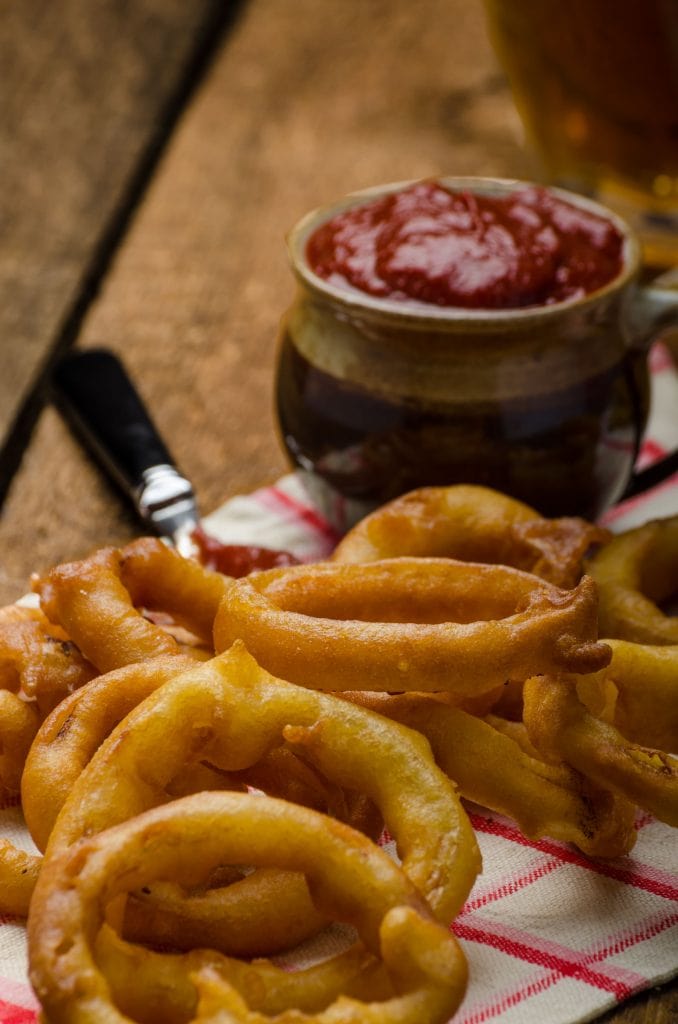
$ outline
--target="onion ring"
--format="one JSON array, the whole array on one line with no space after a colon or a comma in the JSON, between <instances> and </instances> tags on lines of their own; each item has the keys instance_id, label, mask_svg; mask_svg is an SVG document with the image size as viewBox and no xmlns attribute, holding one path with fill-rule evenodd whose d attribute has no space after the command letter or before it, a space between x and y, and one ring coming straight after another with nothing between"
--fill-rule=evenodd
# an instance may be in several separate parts
<instances>
[{"instance_id":1,"label":"onion ring","mask_svg":"<svg viewBox=\"0 0 678 1024\"><path fill-rule=\"evenodd\" d=\"M563 591L530 574L504 566L466 563L448 559L399 558L356 565L327 562L266 571L230 583L215 620L215 647L219 652L241 638L258 662L269 671L292 682L321 690L420 691L450 691L461 697L485 693L509 679L523 679L532 674L553 671L591 672L608 664L610 653L606 645L596 642L597 629L595 584L586 576L573 590Z\"/></svg>"},{"instance_id":2,"label":"onion ring","mask_svg":"<svg viewBox=\"0 0 678 1024\"><path fill-rule=\"evenodd\" d=\"M448 924L463 904L479 869L479 856L473 832L453 786L434 764L427 741L411 730L330 695L304 689L269 676L239 644L226 653L167 682L133 710L104 743L74 785L52 831L47 850L48 857L86 834L93 834L165 800L167 784L190 763L204 760L228 772L248 768L285 740L339 786L367 794L379 808L389 832L397 841L404 868L440 918Z\"/></svg>"},{"instance_id":3,"label":"onion ring","mask_svg":"<svg viewBox=\"0 0 678 1024\"><path fill-rule=\"evenodd\" d=\"M121 550L110 548L101 549L82 561L58 565L43 578L34 578L33 587L40 595L41 605L49 619L60 624L92 663L103 673L132 663L163 655L181 654L181 646L162 629L142 616L139 607L168 612L201 639L210 640L213 620L226 583L226 578L182 557L157 539L145 537L133 542Z\"/></svg>"},{"instance_id":4,"label":"onion ring","mask_svg":"<svg viewBox=\"0 0 678 1024\"><path fill-rule=\"evenodd\" d=\"M81 686L92 677L94 670L58 627L51 625L40 610L8 605L0 610L0 797L15 797L19 792L24 765L42 718L67 694ZM0 841L0 912L25 915L40 861L28 853L17 849L8 841Z\"/></svg>"},{"instance_id":5,"label":"onion ring","mask_svg":"<svg viewBox=\"0 0 678 1024\"><path fill-rule=\"evenodd\" d=\"M454 937L436 921L404 872L368 838L311 810L271 798L229 793L203 793L150 811L107 832L83 840L52 863L49 882L37 890L29 919L30 978L48 1017L53 1013L76 1024L90 1020L125 1021L111 1004L109 987L96 965L89 940L102 926L105 906L114 897L155 878L177 873L185 882L197 881L225 859L241 863L244 859L304 872L320 910L354 924L365 946L384 961L398 995L383 1003L366 1005L345 997L314 1017L295 1013L297 1021L336 1021L335 1007L343 1009L345 1021L379 1021L383 1024L443 1024L459 1005L466 986L466 962ZM206 1021L226 1003L237 1020L253 1023L262 1017L249 1009L231 982L212 969L202 968L194 977L200 1000L195 1021Z\"/></svg>"},{"instance_id":6,"label":"onion ring","mask_svg":"<svg viewBox=\"0 0 678 1024\"><path fill-rule=\"evenodd\" d=\"M196 1013L198 996L193 978L197 970L213 967L229 980L252 1008L271 1015L280 1013L292 1005L307 1013L321 1010L340 994L360 999L386 999L394 993L381 963L357 942L342 954L307 968L302 972L283 969L261 959L256 962L252 971L249 964L231 959L227 961L219 953L201 947L182 954L157 953L125 942L109 926L103 926L97 938L94 956L109 985L116 1006L135 1019L161 1024L184 1024Z\"/></svg>"},{"instance_id":7,"label":"onion ring","mask_svg":"<svg viewBox=\"0 0 678 1024\"><path fill-rule=\"evenodd\" d=\"M488 488L472 485L421 488L399 497L378 509L359 522L339 543L331 558L336 561L353 563L372 561L401 556L435 557L444 556L466 561L507 565L533 573L558 586L568 588L574 586L581 577L582 558L591 546L609 539L609 532L578 518L546 519L528 505Z\"/></svg>"},{"instance_id":8,"label":"onion ring","mask_svg":"<svg viewBox=\"0 0 678 1024\"><path fill-rule=\"evenodd\" d=\"M601 636L627 640L645 644L678 644L678 617L665 614L658 605L675 594L678 575L678 516L651 522L615 537L589 560L587 570L596 581L599 589L599 619Z\"/></svg>"},{"instance_id":9,"label":"onion ring","mask_svg":"<svg viewBox=\"0 0 678 1024\"><path fill-rule=\"evenodd\" d=\"M120 573L122 581L130 593L135 606L165 611L204 641L211 641L213 621L228 578L202 566L196 560L183 558L178 552L152 537L142 537L125 546L121 551Z\"/></svg>"},{"instance_id":10,"label":"onion ring","mask_svg":"<svg viewBox=\"0 0 678 1024\"><path fill-rule=\"evenodd\" d=\"M98 677L63 701L40 726L27 758L21 783L22 806L26 823L38 849L44 850L56 819L73 785L102 742L127 714L158 687L194 664L190 659L166 656L119 669Z\"/></svg>"},{"instance_id":11,"label":"onion ring","mask_svg":"<svg viewBox=\"0 0 678 1024\"><path fill-rule=\"evenodd\" d=\"M207 946L228 955L265 956L295 946L328 924L314 907L301 876L261 869L250 875L241 875L226 884L222 878L203 891L187 893L173 883L158 883L128 898L124 920L124 935L135 941L181 950ZM328 812L374 839L381 833L382 821L372 803L361 795L349 794L337 787L331 787L285 747L272 750L252 768L230 774L233 789L240 780L249 786L320 811Z\"/></svg>"},{"instance_id":12,"label":"onion ring","mask_svg":"<svg viewBox=\"0 0 678 1024\"><path fill-rule=\"evenodd\" d=\"M678 759L658 750L641 746L628 741L614 726L591 715L577 697L575 680L545 676L527 680L524 686L524 718L530 737L544 755L565 761L603 786L614 789L628 800L650 812L657 818L674 827L678 826Z\"/></svg>"},{"instance_id":13,"label":"onion ring","mask_svg":"<svg viewBox=\"0 0 678 1024\"><path fill-rule=\"evenodd\" d=\"M55 820L74 782L101 742L119 720L152 690L194 662L190 659L165 658L126 668L92 680L66 698L38 728L37 714L32 705L26 704L13 694L0 694L0 711L5 710L2 703L12 699L21 712L21 721L26 721L25 734L21 740L21 756L15 755L11 760L23 766L23 773L16 769L13 779L17 793L20 779L23 813L30 832L39 849L44 849ZM0 844L0 911L26 917L42 860L40 856L18 850L6 841ZM13 718L7 714L2 718L6 733ZM191 773L181 780L186 784L196 781ZM12 752L7 744L4 752Z\"/></svg>"},{"instance_id":14,"label":"onion ring","mask_svg":"<svg viewBox=\"0 0 678 1024\"><path fill-rule=\"evenodd\" d=\"M22 917L26 916L39 871L41 859L23 850L17 848L7 840L0 839L0 913Z\"/></svg>"},{"instance_id":15,"label":"onion ring","mask_svg":"<svg viewBox=\"0 0 678 1024\"><path fill-rule=\"evenodd\" d=\"M41 720L66 696L81 686L95 675L95 669L82 656L77 648L60 628L49 622L41 610L13 605L0 609L0 688L16 692L36 706Z\"/></svg>"},{"instance_id":16,"label":"onion ring","mask_svg":"<svg viewBox=\"0 0 678 1024\"><path fill-rule=\"evenodd\" d=\"M42 719L65 696L91 678L95 670L56 626L52 626L38 609L8 606L0 609L0 795L13 796L19 793L21 776L28 751Z\"/></svg>"},{"instance_id":17,"label":"onion ring","mask_svg":"<svg viewBox=\"0 0 678 1024\"><path fill-rule=\"evenodd\" d=\"M678 645L648 645L615 639L607 641L612 651L612 661L606 669L590 676L583 676L577 680L577 690L580 697L590 710L614 724L626 738L632 741L671 752L678 751ZM609 711L600 712L606 701L612 703ZM608 684L601 697L597 690ZM609 686L613 692L610 699Z\"/></svg>"},{"instance_id":18,"label":"onion ring","mask_svg":"<svg viewBox=\"0 0 678 1024\"><path fill-rule=\"evenodd\" d=\"M34 737L38 729L40 720L38 712L34 705L26 702L17 695L7 690L0 690L0 796L14 796L19 793L21 776L26 758Z\"/></svg>"},{"instance_id":19,"label":"onion ring","mask_svg":"<svg viewBox=\"0 0 678 1024\"><path fill-rule=\"evenodd\" d=\"M534 840L546 836L577 845L589 857L618 857L629 851L636 840L633 807L607 790L603 790L567 766L549 764L522 749L512 737L499 731L489 722L469 714L434 695L414 694L391 695L354 693L343 696L421 732L429 742L438 765L458 786L463 797L515 820L525 836Z\"/></svg>"},{"instance_id":20,"label":"onion ring","mask_svg":"<svg viewBox=\"0 0 678 1024\"><path fill-rule=\"evenodd\" d=\"M537 760L541 758L540 753L530 739L522 718L522 683L521 685L520 712L520 719L510 719L494 712L487 714L485 719L495 730L508 738L528 757Z\"/></svg>"},{"instance_id":21,"label":"onion ring","mask_svg":"<svg viewBox=\"0 0 678 1024\"><path fill-rule=\"evenodd\" d=\"M188 950L207 947L229 956L259 957L277 954L297 945L321 930L329 922L314 907L303 876L274 869L259 869L251 873L192 891L172 882L158 882L138 890L129 897L125 908L122 929L124 936L131 941L174 950Z\"/></svg>"},{"instance_id":22,"label":"onion ring","mask_svg":"<svg viewBox=\"0 0 678 1024\"><path fill-rule=\"evenodd\" d=\"M148 941L184 948L208 941L226 953L254 955L269 954L307 937L326 923L316 912L301 881L282 885L280 876L270 872L218 888L218 907L214 908L217 891L188 897L172 886L156 887L147 893L139 893L128 901L124 933L138 941ZM94 680L63 702L41 726L27 759L22 781L22 799L25 818L37 847L44 850L55 821L75 781L113 728L148 695L195 663L189 658L164 657L118 669ZM274 750L250 772L225 774L197 764L187 766L167 790L175 796L206 788L236 788L249 784L263 788L269 793L309 804L320 810L328 809L328 788L289 751ZM372 835L379 833L381 822L366 798L351 799L336 787L330 795L329 808L334 800L336 814ZM26 885L27 899L15 902L19 913L27 914L30 892ZM31 868L36 875L41 858L35 857ZM269 923L270 907L275 907L275 918Z\"/></svg>"}]
</instances>

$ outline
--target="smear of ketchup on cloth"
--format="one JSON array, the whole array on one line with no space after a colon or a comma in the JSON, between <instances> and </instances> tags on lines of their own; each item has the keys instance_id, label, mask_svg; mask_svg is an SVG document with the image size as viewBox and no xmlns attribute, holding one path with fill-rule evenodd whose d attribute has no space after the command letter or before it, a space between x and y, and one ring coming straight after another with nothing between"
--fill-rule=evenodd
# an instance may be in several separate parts
<instances>
[{"instance_id":1,"label":"smear of ketchup on cloth","mask_svg":"<svg viewBox=\"0 0 678 1024\"><path fill-rule=\"evenodd\" d=\"M198 527L192 532L192 537L198 549L199 560L205 567L235 578L239 578L253 571L298 564L298 560L289 552L249 545L224 544L211 537Z\"/></svg>"}]
</instances>

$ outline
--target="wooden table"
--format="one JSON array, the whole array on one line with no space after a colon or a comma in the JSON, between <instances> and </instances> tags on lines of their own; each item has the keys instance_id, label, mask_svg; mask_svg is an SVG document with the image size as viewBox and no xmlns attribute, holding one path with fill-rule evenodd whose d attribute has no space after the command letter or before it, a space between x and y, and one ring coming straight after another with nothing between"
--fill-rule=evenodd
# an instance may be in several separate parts
<instances>
[{"instance_id":1,"label":"wooden table","mask_svg":"<svg viewBox=\"0 0 678 1024\"><path fill-rule=\"evenodd\" d=\"M181 467L192 479L205 512L227 497L273 480L288 468L277 439L272 404L272 377L278 320L293 293L284 244L285 230L309 208L370 184L441 173L529 176L532 170L504 79L489 46L479 0L251 0L247 4L224 0L59 0L23 0L6 8L0 32L4 93L0 126L2 253L0 257L0 495L0 599L4 604L24 593L31 572L133 536L139 529L127 507L70 435L49 402L45 384L53 361L71 346L107 346L121 354ZM604 1019L610 1024L667 1024L678 1019L678 986L643 995Z\"/></svg>"}]
</instances>

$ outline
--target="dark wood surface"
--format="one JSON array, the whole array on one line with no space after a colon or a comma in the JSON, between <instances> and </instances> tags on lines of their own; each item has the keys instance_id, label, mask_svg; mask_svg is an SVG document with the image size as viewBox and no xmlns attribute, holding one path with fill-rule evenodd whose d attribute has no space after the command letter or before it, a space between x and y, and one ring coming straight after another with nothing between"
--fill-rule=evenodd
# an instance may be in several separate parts
<instances>
[{"instance_id":1,"label":"dark wood surface","mask_svg":"<svg viewBox=\"0 0 678 1024\"><path fill-rule=\"evenodd\" d=\"M5 92L0 138L4 182L0 200L5 224L0 270L0 319L3 372L0 377L1 486L6 493L0 521L0 601L11 601L25 591L30 572L134 535L139 529L122 500L78 446L51 407L43 407L42 372L56 354L71 345L107 345L122 355L178 461L193 481L203 510L278 477L287 467L276 434L271 399L277 323L293 292L284 245L285 232L306 210L363 186L439 173L528 176L532 171L506 84L490 48L477 0L322 0L251 0L238 11L207 0L24 1L7 7L0 29L0 56ZM678 1018L678 990L650 994L605 1018L607 1024L665 1024ZM220 42L210 63L210 43Z\"/></svg>"},{"instance_id":2,"label":"dark wood surface","mask_svg":"<svg viewBox=\"0 0 678 1024\"><path fill-rule=\"evenodd\" d=\"M65 0L52 4L39 0L6 5L0 31L0 64L3 82L0 109L0 139L2 247L0 257L0 335L3 357L0 384L0 487L3 491L15 467L17 419L26 430L26 416L37 375L56 347L72 342L81 313L90 300L147 176L149 161L171 127L195 69L194 62L203 58L224 17L224 5L216 0L197 0L189 5L177 0L136 0L128 3L105 0L89 5L79 0Z\"/></svg>"},{"instance_id":3,"label":"dark wood surface","mask_svg":"<svg viewBox=\"0 0 678 1024\"><path fill-rule=\"evenodd\" d=\"M224 41L219 56L181 118L78 333L77 345L105 344L121 352L184 470L191 475L205 511L229 496L270 480L286 469L271 415L273 358L278 321L293 292L284 245L285 231L310 207L372 183L435 173L522 173L524 166L516 117L488 43L480 10L474 2L345 3L340 0L253 0ZM2 597L9 599L22 591L29 572L131 534L135 527L116 497L65 432L57 416L49 409L42 417L6 501L0 531L3 564Z\"/></svg>"}]
</instances>

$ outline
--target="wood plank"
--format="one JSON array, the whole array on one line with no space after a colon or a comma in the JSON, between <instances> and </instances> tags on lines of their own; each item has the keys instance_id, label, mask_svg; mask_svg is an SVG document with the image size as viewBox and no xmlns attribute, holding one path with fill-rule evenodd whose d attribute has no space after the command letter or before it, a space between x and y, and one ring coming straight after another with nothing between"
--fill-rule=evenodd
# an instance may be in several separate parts
<instances>
[{"instance_id":1,"label":"wood plank","mask_svg":"<svg viewBox=\"0 0 678 1024\"><path fill-rule=\"evenodd\" d=\"M25 406L38 373L56 344L64 344L77 326L83 300L88 301L142 185L148 161L164 138L183 93L197 52L204 53L229 7L215 0L139 0L135 2L71 0L45 4L44 0L26 0L6 6L0 26L0 61L4 96L0 109L0 160L3 182L0 203L3 243L0 252L0 333L4 369L0 377L0 492L20 453L21 436L12 434L9 448L5 443L18 418L25 433L31 422Z\"/></svg>"},{"instance_id":2,"label":"wood plank","mask_svg":"<svg viewBox=\"0 0 678 1024\"><path fill-rule=\"evenodd\" d=\"M209 510L229 494L254 488L287 468L276 437L271 405L276 325L293 292L283 241L287 228L310 207L377 182L441 173L517 174L525 170L517 119L486 36L481 10L464 0L346 4L340 0L267 1L249 5L180 127L82 331L81 344L107 344L122 353L184 470L192 476L203 508ZM4 595L11 596L29 571L133 532L116 498L85 463L53 414L46 415L5 509L0 535L5 571Z\"/></svg>"},{"instance_id":3,"label":"wood plank","mask_svg":"<svg viewBox=\"0 0 678 1024\"><path fill-rule=\"evenodd\" d=\"M678 983L674 981L663 986L659 986L648 991L640 993L621 1007L599 1018L596 1024L673 1024L678 1018Z\"/></svg>"},{"instance_id":4,"label":"wood plank","mask_svg":"<svg viewBox=\"0 0 678 1024\"><path fill-rule=\"evenodd\" d=\"M284 232L307 208L369 184L438 173L529 175L514 109L486 38L480 7L465 0L389 0L347 4L342 0L263 0L250 5L183 121L82 331L81 345L107 344L122 354L183 468L193 477L203 508L275 478L286 465L276 438L272 406L273 363L278 318L293 292L283 245ZM116 543L136 531L118 498L75 445L53 410L47 410L11 493L0 526L3 573L0 590L5 601L21 593L28 573L102 543ZM643 996L605 1018L606 1024L667 1024L676 1017L676 984Z\"/></svg>"}]
</instances>

